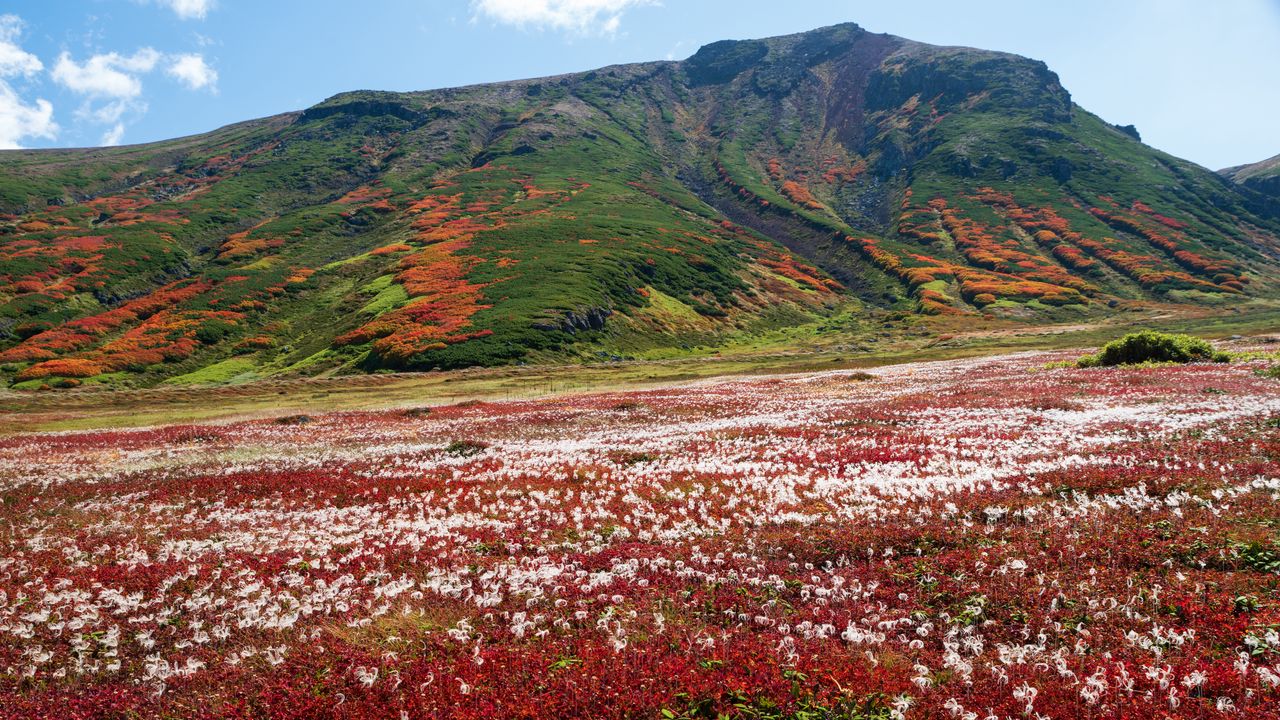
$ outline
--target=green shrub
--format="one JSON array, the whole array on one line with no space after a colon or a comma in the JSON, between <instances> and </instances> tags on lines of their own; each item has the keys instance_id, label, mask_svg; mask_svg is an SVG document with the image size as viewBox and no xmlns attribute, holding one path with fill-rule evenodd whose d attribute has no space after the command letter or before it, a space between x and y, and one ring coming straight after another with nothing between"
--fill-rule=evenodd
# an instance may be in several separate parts
<instances>
[{"instance_id":1,"label":"green shrub","mask_svg":"<svg viewBox=\"0 0 1280 720\"><path fill-rule=\"evenodd\" d=\"M1088 367L1126 365L1163 362L1184 363L1200 361L1229 362L1229 356L1225 353L1217 351L1205 340L1182 334L1172 334L1153 331L1140 331L1108 343L1096 354L1082 357L1077 362L1078 367Z\"/></svg>"},{"instance_id":2,"label":"green shrub","mask_svg":"<svg viewBox=\"0 0 1280 720\"><path fill-rule=\"evenodd\" d=\"M217 319L207 321L195 331L195 335L196 339L203 344L208 345L216 344L229 334L234 331L235 325L229 322Z\"/></svg>"},{"instance_id":3,"label":"green shrub","mask_svg":"<svg viewBox=\"0 0 1280 720\"><path fill-rule=\"evenodd\" d=\"M489 444L481 441L461 440L455 440L448 445L444 450L447 454L463 457L470 457L481 453L489 447Z\"/></svg>"}]
</instances>

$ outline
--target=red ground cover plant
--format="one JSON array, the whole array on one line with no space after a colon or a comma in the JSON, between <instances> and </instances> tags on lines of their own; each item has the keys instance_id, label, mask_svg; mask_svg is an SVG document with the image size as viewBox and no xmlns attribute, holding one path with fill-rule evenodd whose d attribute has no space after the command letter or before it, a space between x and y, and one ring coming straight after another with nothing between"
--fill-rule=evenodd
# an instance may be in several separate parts
<instances>
[{"instance_id":1,"label":"red ground cover plant","mask_svg":"<svg viewBox=\"0 0 1280 720\"><path fill-rule=\"evenodd\" d=\"M256 155L274 149L274 143L247 153L213 158L200 165L165 170L152 177L131 176L124 190L66 205L55 204L1 221L0 228L0 301L9 315L40 317L42 322L65 317L68 301L80 294L92 294L94 300L109 306L144 290L135 284L139 277L172 278L187 274L184 245L174 237L177 227L191 222L183 203L209 188L226 173L238 169ZM105 334L127 327L134 320L119 317L120 307L52 329L55 333L3 350L4 362L31 362L50 359L100 343ZM283 241L250 237L237 232L222 249L225 257L252 254ZM86 311L94 306L77 299L70 305ZM173 288L166 286L154 291L162 296Z\"/></svg>"},{"instance_id":2,"label":"red ground cover plant","mask_svg":"<svg viewBox=\"0 0 1280 720\"><path fill-rule=\"evenodd\" d=\"M778 158L772 158L768 161L766 169L769 176L772 179L776 182L781 182L785 176L785 171L781 162Z\"/></svg>"},{"instance_id":3,"label":"red ground cover plant","mask_svg":"<svg viewBox=\"0 0 1280 720\"><path fill-rule=\"evenodd\" d=\"M505 403L472 403L412 411L354 412L224 424L5 436L0 448L0 718L561 718L828 717L1017 718L1276 717L1280 701L1280 516L1280 385L1253 364L1044 370L1061 353L710 383L692 387Z\"/></svg>"},{"instance_id":4,"label":"red ground cover plant","mask_svg":"<svg viewBox=\"0 0 1280 720\"><path fill-rule=\"evenodd\" d=\"M809 189L795 181L788 180L782 183L781 187L781 191L786 197L802 207L812 210L822 210L825 206L814 197Z\"/></svg>"},{"instance_id":5,"label":"red ground cover plant","mask_svg":"<svg viewBox=\"0 0 1280 720\"><path fill-rule=\"evenodd\" d=\"M896 254L883 248L877 239L847 237L846 240L885 271L899 278L913 289L920 304L921 311L930 314L950 314L967 312L955 305L954 299L935 289L921 286L941 280L955 283L964 299L977 305L986 305L1000 298L1023 301L1035 299L1050 304L1083 303L1086 299L1073 288L1064 288L1054 284L1023 279L1015 276L957 264L919 253Z\"/></svg>"},{"instance_id":6,"label":"red ground cover plant","mask_svg":"<svg viewBox=\"0 0 1280 720\"><path fill-rule=\"evenodd\" d=\"M1090 208L1091 214L1116 229L1142 238L1171 257L1177 264L1192 273L1211 279L1212 283L1203 283L1222 291L1239 293L1250 280L1241 274L1241 269L1234 261L1223 258L1210 258L1192 249L1189 237L1183 230L1187 225L1155 213L1142 203L1135 203L1133 208L1138 214L1121 211L1112 200L1110 209ZM1156 221L1159 226L1152 224L1147 218Z\"/></svg>"},{"instance_id":7,"label":"red ground cover plant","mask_svg":"<svg viewBox=\"0 0 1280 720\"><path fill-rule=\"evenodd\" d=\"M61 227L43 221L18 225L20 233L14 236L5 237L0 233L0 289L14 295L42 294L51 300L61 300L72 294L95 289L106 271L103 265L105 254L119 245L106 236L85 234L84 229ZM31 262L43 266L33 272L3 272L7 268L30 267ZM61 222L66 218L50 218Z\"/></svg>"},{"instance_id":8,"label":"red ground cover plant","mask_svg":"<svg viewBox=\"0 0 1280 720\"><path fill-rule=\"evenodd\" d=\"M1133 213L1123 212L1112 198L1098 198L1111 209L1091 207L1088 212L1111 227L1146 241L1165 256L1145 254L1126 249L1112 237L1089 238L1071 229L1068 221L1052 208L1019 205L1011 195L985 186L971 197L985 203L1032 235L1038 244L1049 249L1056 258L1068 267L1088 271L1095 266L1083 253L1093 255L1118 271L1153 289L1189 288L1218 292L1241 292L1248 283L1239 266L1229 260L1209 258L1191 249L1192 243L1184 231L1190 227L1185 223L1159 214L1140 201L1132 205Z\"/></svg>"},{"instance_id":9,"label":"red ground cover plant","mask_svg":"<svg viewBox=\"0 0 1280 720\"><path fill-rule=\"evenodd\" d=\"M821 273L816 268L801 261L796 257L778 252L764 243L757 243L763 255L759 260L760 264L783 276L792 280L811 290L823 292L838 291L842 286L831 278L820 278Z\"/></svg>"},{"instance_id":10,"label":"red ground cover plant","mask_svg":"<svg viewBox=\"0 0 1280 720\"><path fill-rule=\"evenodd\" d=\"M354 210L347 212L352 214L360 209L367 209L379 213L393 212L396 208L391 199L393 192L388 188L380 187L376 181L373 185L363 186L346 194L336 202L340 204L353 206Z\"/></svg>"},{"instance_id":11,"label":"red ground cover plant","mask_svg":"<svg viewBox=\"0 0 1280 720\"><path fill-rule=\"evenodd\" d=\"M560 203L585 186L580 184L567 191L539 189L529 177L513 173L509 168L484 166L470 172L499 177L512 174L508 186L489 187L485 192L471 197L454 183L441 184L425 197L409 205L408 210L418 246L396 244L373 251L376 256L411 251L398 262L395 280L406 292L411 301L337 338L337 344L373 343L372 349L382 360L395 364L405 363L419 353L491 334L492 329L472 327L473 315L491 306L483 303L484 284L470 282L467 274L483 259L465 254L476 235L547 212L545 197ZM527 201L535 201L533 210L523 206Z\"/></svg>"},{"instance_id":12,"label":"red ground cover plant","mask_svg":"<svg viewBox=\"0 0 1280 720\"><path fill-rule=\"evenodd\" d=\"M178 305L208 291L213 284L202 280L182 280L164 286L146 295L99 314L73 320L29 337L21 344L0 352L0 362L47 360L63 354L85 349L98 343L105 335L145 320L161 310Z\"/></svg>"},{"instance_id":13,"label":"red ground cover plant","mask_svg":"<svg viewBox=\"0 0 1280 720\"><path fill-rule=\"evenodd\" d=\"M217 258L224 260L239 259L254 256L268 250L280 248L285 244L285 239L277 237L249 237L257 230L271 222L271 219L267 219L246 230L228 235L224 242L219 247Z\"/></svg>"},{"instance_id":14,"label":"red ground cover plant","mask_svg":"<svg viewBox=\"0 0 1280 720\"><path fill-rule=\"evenodd\" d=\"M19 381L58 376L84 377L186 359L202 344L199 335L201 328L214 324L224 324L232 328L244 320L244 314L232 311L190 311L166 310L157 313L135 327L95 349L72 358L58 358L36 363L20 371L17 375Z\"/></svg>"},{"instance_id":15,"label":"red ground cover plant","mask_svg":"<svg viewBox=\"0 0 1280 720\"><path fill-rule=\"evenodd\" d=\"M839 158L829 157L822 164L824 181L831 185L842 183L852 183L866 172L867 166L864 159L859 159L848 165L841 165Z\"/></svg>"},{"instance_id":16,"label":"red ground cover plant","mask_svg":"<svg viewBox=\"0 0 1280 720\"><path fill-rule=\"evenodd\" d=\"M912 193L908 190L899 216L898 235L920 241L930 245L944 242L948 239L941 222L941 211L946 208L946 200L939 198L932 200L922 207L910 204Z\"/></svg>"},{"instance_id":17,"label":"red ground cover plant","mask_svg":"<svg viewBox=\"0 0 1280 720\"><path fill-rule=\"evenodd\" d=\"M448 195L442 193L428 196L410 206L410 213L417 216L412 225L418 232L417 239L429 245L402 259L395 279L413 300L403 307L379 316L376 320L338 338L338 344L358 344L374 341L374 349L385 359L404 362L417 353L471 337L462 331L470 326L470 317L483 306L480 302L481 285L469 283L465 275L479 259L455 254L469 246L474 233L493 226L468 215L462 215L461 194ZM484 211L474 202L471 207L477 212Z\"/></svg>"},{"instance_id":18,"label":"red ground cover plant","mask_svg":"<svg viewBox=\"0 0 1280 720\"><path fill-rule=\"evenodd\" d=\"M1017 275L1032 281L1056 285L1063 288L1063 294L1078 298L1083 292L1092 292L1094 288L1059 265L1041 255L1026 252L1019 240L998 228L989 227L963 215L955 208L943 207L939 211L942 224L954 241L958 250L973 264L1003 273Z\"/></svg>"}]
</instances>

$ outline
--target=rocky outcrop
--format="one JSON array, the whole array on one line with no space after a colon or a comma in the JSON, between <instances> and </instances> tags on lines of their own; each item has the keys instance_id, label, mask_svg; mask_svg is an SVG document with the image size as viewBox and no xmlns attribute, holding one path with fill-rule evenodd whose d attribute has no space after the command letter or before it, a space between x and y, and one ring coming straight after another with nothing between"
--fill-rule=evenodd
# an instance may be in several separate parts
<instances>
[{"instance_id":1,"label":"rocky outcrop","mask_svg":"<svg viewBox=\"0 0 1280 720\"><path fill-rule=\"evenodd\" d=\"M604 307L592 307L565 312L562 317L557 320L547 320L535 322L532 327L540 330L553 331L562 331L571 334L581 331L603 330L605 326L606 320L614 313L612 309Z\"/></svg>"}]
</instances>

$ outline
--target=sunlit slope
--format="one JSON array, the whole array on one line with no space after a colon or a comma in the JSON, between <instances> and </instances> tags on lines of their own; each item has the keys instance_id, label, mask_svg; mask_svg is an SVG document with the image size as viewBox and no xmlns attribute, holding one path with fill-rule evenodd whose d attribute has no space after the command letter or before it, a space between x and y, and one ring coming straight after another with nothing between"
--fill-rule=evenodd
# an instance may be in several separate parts
<instances>
[{"instance_id":1,"label":"sunlit slope","mask_svg":"<svg viewBox=\"0 0 1280 720\"><path fill-rule=\"evenodd\" d=\"M1248 191L1253 191L1276 199L1280 204L1280 154L1261 162L1219 170L1219 174L1238 184Z\"/></svg>"},{"instance_id":2,"label":"sunlit slope","mask_svg":"<svg viewBox=\"0 0 1280 720\"><path fill-rule=\"evenodd\" d=\"M0 373L21 386L119 380L219 382L280 373L439 368L641 354L867 315L876 308L923 315L988 314L1033 323L1109 314L1135 303L1163 302L1220 305L1274 295L1280 224L1271 206L1213 173L1157 151L1076 106L1044 64L1011 55L923 45L845 25L782 38L712 44L685 62L629 65L552 78L416 93L348 92L302 112L236 125L201 136L123 149L0 152Z\"/></svg>"}]
</instances>

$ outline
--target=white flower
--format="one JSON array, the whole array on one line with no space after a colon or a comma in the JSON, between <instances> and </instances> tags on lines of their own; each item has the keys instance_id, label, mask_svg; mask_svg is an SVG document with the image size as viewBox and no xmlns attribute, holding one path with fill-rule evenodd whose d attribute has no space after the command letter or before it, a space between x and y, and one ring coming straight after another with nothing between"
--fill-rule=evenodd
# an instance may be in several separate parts
<instances>
[{"instance_id":1,"label":"white flower","mask_svg":"<svg viewBox=\"0 0 1280 720\"><path fill-rule=\"evenodd\" d=\"M353 672L356 679L366 688L370 688L376 683L379 673L379 669L375 667L373 668L368 668L364 666L357 666Z\"/></svg>"},{"instance_id":2,"label":"white flower","mask_svg":"<svg viewBox=\"0 0 1280 720\"><path fill-rule=\"evenodd\" d=\"M1035 699L1038 694L1037 689L1024 682L1021 686L1015 688L1012 694L1015 700L1026 703L1024 713L1029 714L1033 713Z\"/></svg>"}]
</instances>

